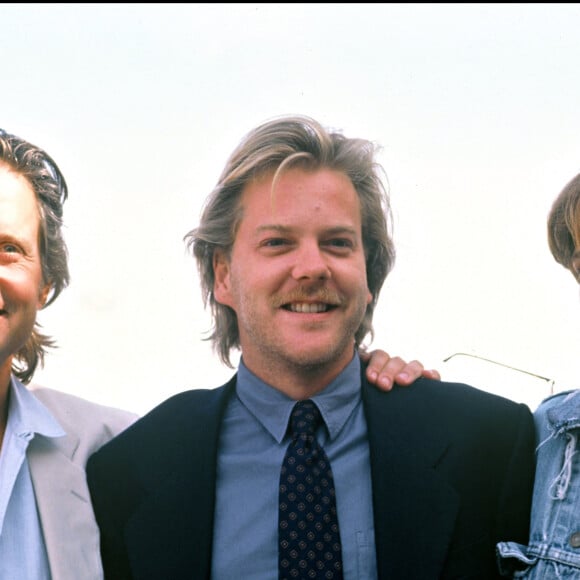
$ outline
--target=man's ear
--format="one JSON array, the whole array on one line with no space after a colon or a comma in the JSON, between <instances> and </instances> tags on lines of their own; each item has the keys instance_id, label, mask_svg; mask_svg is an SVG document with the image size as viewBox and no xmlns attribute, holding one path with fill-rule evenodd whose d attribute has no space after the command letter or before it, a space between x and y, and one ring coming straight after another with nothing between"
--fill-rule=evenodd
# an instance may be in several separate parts
<instances>
[{"instance_id":1,"label":"man's ear","mask_svg":"<svg viewBox=\"0 0 580 580\"><path fill-rule=\"evenodd\" d=\"M213 257L214 285L214 296L217 302L229 306L233 308L233 301L231 291L230 266L229 258L224 251L220 249L215 249Z\"/></svg>"},{"instance_id":2,"label":"man's ear","mask_svg":"<svg viewBox=\"0 0 580 580\"><path fill-rule=\"evenodd\" d=\"M40 288L40 291L38 301L38 309L42 309L45 305L48 299L49 294L52 289L52 284L50 283L46 283L45 285Z\"/></svg>"}]
</instances>

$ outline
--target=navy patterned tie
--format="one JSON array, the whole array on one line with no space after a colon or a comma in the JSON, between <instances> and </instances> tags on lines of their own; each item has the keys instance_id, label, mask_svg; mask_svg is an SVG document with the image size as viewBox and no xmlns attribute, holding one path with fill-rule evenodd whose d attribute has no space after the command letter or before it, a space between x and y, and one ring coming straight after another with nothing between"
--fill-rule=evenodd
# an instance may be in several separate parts
<instances>
[{"instance_id":1,"label":"navy patterned tie","mask_svg":"<svg viewBox=\"0 0 580 580\"><path fill-rule=\"evenodd\" d=\"M292 437L281 468L279 498L279 580L308 580L312 579L329 580L343 580L340 536L336 508L334 482L329 460L316 438L315 433L322 419L316 404L310 400L296 402L290 419L289 430Z\"/></svg>"}]
</instances>

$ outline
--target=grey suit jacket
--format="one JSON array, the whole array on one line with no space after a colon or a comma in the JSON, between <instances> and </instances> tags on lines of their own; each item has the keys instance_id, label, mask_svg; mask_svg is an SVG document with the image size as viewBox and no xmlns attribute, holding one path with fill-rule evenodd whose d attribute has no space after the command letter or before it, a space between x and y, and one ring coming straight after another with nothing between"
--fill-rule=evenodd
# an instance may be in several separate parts
<instances>
[{"instance_id":1,"label":"grey suit jacket","mask_svg":"<svg viewBox=\"0 0 580 580\"><path fill-rule=\"evenodd\" d=\"M86 479L85 466L90 455L136 420L137 415L117 409L96 404L66 393L31 385L29 389L49 410L67 433L64 437L52 439L36 436L31 442L26 452L47 551L51 575L54 580L95 580L104 578L99 551L99 533L91 505Z\"/></svg>"}]
</instances>

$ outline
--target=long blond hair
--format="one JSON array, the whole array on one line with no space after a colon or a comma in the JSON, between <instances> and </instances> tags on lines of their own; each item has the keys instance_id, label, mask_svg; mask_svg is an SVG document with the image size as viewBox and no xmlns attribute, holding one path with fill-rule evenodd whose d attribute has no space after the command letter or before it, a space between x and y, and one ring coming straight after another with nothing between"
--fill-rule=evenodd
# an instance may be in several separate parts
<instances>
[{"instance_id":1,"label":"long blond hair","mask_svg":"<svg viewBox=\"0 0 580 580\"><path fill-rule=\"evenodd\" d=\"M360 198L363 242L366 260L367 282L373 298L355 335L355 341L358 346L368 333L373 334L372 318L381 287L393 265L395 256L394 245L390 234L391 210L387 189L381 178L385 172L375 158L378 147L368 140L346 137L338 131L327 130L312 118L304 116L287 116L273 119L259 126L247 134L230 156L215 187L206 201L199 225L185 236L188 247L196 258L201 280L204 303L210 306L214 324L209 337L222 362L231 367L230 354L232 349L240 347L237 317L232 309L217 302L213 293L214 281L213 259L216 248L230 254L241 217L239 201L245 185L252 179L264 173L302 164L312 169L325 167L344 172L351 180Z\"/></svg>"}]
</instances>

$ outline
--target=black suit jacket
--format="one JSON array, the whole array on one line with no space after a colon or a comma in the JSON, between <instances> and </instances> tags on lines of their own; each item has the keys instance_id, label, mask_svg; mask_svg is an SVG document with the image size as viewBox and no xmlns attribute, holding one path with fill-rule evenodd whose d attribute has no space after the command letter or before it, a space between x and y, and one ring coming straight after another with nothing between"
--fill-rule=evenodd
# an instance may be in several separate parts
<instances>
[{"instance_id":1,"label":"black suit jacket","mask_svg":"<svg viewBox=\"0 0 580 580\"><path fill-rule=\"evenodd\" d=\"M362 394L369 435L378 575L381 580L498 579L494 544L504 540L527 542L534 469L534 428L532 415L527 407L465 385L420 379L412 385L385 393L367 384L362 368ZM235 388L235 376L219 389L186 391L167 400L95 453L88 462L87 475L96 517L101 531L101 548L106 580L201 580L210 579L218 436L225 407ZM240 580L247 580L240 569Z\"/></svg>"}]
</instances>

